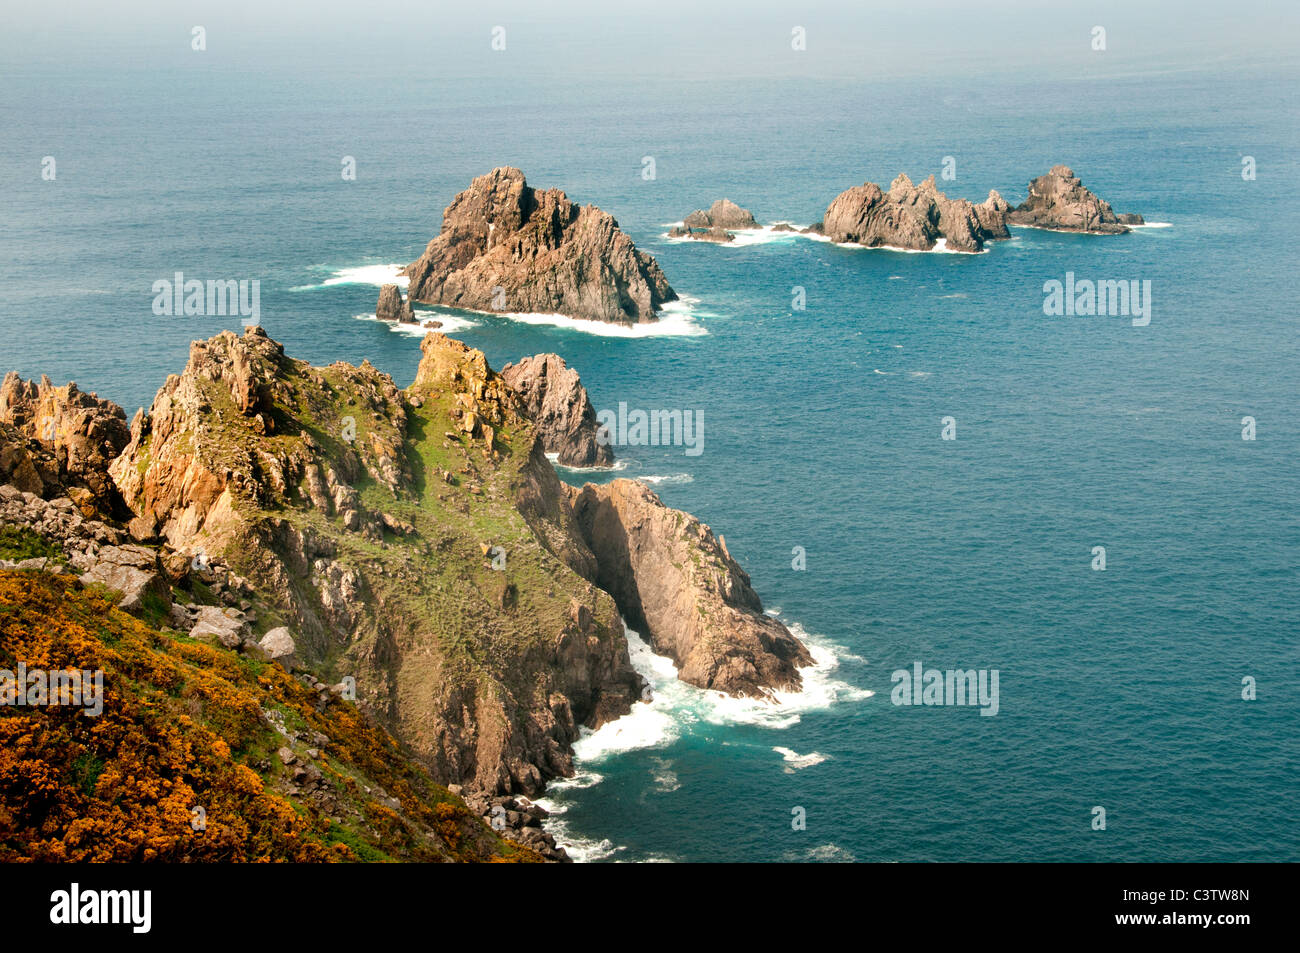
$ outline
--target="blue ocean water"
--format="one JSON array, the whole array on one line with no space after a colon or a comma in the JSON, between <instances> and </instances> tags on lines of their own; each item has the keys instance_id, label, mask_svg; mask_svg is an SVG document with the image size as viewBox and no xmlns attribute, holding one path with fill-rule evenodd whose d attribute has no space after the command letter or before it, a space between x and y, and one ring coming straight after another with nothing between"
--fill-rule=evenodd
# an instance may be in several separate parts
<instances>
[{"instance_id":1,"label":"blue ocean water","mask_svg":"<svg viewBox=\"0 0 1300 953\"><path fill-rule=\"evenodd\" d=\"M318 363L367 359L405 385L415 376L419 340L370 320L378 288L363 280L416 257L437 230L443 206L474 176L503 163L613 213L688 300L689 333L625 338L476 314L458 334L494 364L553 350L579 370L597 407L692 408L704 414L705 449L627 447L622 476L650 478L666 502L696 514L723 535L768 605L816 646L823 661L808 696L772 711L719 703L660 675L657 706L584 748L579 780L550 792L557 830L583 858L619 860L1298 860L1293 800L1297 781L1297 395L1296 276L1297 78L1293 69L1157 71L1035 80L1005 73L979 81L636 77L427 77L121 65L49 70L8 65L0 92L5 227L0 232L0 368L76 382L135 411L185 362L188 344L238 320L153 316L151 284L173 275L260 280L262 323L293 355ZM1065 162L1114 207L1168 225L1113 238L1023 230L979 257L850 249L793 237L730 248L667 241L665 224L726 195L767 221L813 222L844 187L940 172L945 155L957 161L947 192L980 201L991 187L1018 203L1029 178ZM919 661L930 667L999 670L1000 712L891 705L891 673ZM1043 282L1066 276L1151 281L1152 321L1043 315ZM42 156L57 157L57 179L40 179ZM357 158L357 181L341 179L341 158ZM1257 679L1258 701L1241 700L1243 677ZM1093 546L1106 547L1106 571L1091 570ZM1242 440L1242 417L1257 419L1257 440ZM956 418L957 440L939 439L946 416ZM1247 154L1259 163L1254 182L1240 175ZM1091 829L1095 806L1107 810L1107 830Z\"/></svg>"}]
</instances>

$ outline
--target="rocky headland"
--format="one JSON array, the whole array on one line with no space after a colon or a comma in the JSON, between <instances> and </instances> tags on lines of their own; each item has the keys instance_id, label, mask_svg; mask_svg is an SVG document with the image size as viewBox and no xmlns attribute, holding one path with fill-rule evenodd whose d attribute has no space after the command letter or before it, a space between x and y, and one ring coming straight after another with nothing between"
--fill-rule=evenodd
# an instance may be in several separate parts
<instances>
[{"instance_id":1,"label":"rocky headland","mask_svg":"<svg viewBox=\"0 0 1300 953\"><path fill-rule=\"evenodd\" d=\"M1012 224L1057 230L1107 234L1121 234L1130 231L1129 226L1145 224L1142 216L1134 213L1117 215L1109 204L1087 189L1071 169L1064 165L1056 165L1046 174L1030 181L1027 200L1008 213L1007 220Z\"/></svg>"},{"instance_id":2,"label":"rocky headland","mask_svg":"<svg viewBox=\"0 0 1300 953\"><path fill-rule=\"evenodd\" d=\"M406 267L409 301L484 311L562 314L568 317L629 325L656 321L656 311L677 297L654 258L636 247L611 215L592 205L577 206L559 189L536 190L527 184L521 170L504 166L473 180L469 188L456 196L444 212L441 229L420 258Z\"/></svg>"},{"instance_id":3,"label":"rocky headland","mask_svg":"<svg viewBox=\"0 0 1300 953\"><path fill-rule=\"evenodd\" d=\"M440 334L426 334L415 382L404 390L367 363L312 368L255 327L193 343L187 364L127 426L120 408L75 390L6 379L0 429L0 576L41 595L42 612L81 598L95 598L103 626L145 625L153 652L197 658L236 677L232 662L284 672L286 692L315 700L316 727L305 729L264 697L230 750L288 750L240 761L262 784L305 809L321 839L338 824L357 851L380 850L398 858L423 854L386 841L386 830L455 859L483 859L491 854L562 859L528 797L573 769L572 746L584 726L594 728L626 713L647 689L629 662L623 617L678 663L687 682L735 694L762 697L800 685L798 667L812 662L804 646L765 614L747 578L708 528L629 481L578 491L562 485L546 457L547 433L590 437L589 403L574 373L552 355L538 355L497 375L479 352ZM362 757L328 743L348 718L371 731L386 764L365 767L368 785L349 787L330 766ZM27 434L55 407L65 424L57 441ZM467 839L464 817L496 821L500 831ZM433 825L438 803L450 827ZM386 828L375 810L397 814ZM396 777L423 778L398 789Z\"/></svg>"}]
</instances>

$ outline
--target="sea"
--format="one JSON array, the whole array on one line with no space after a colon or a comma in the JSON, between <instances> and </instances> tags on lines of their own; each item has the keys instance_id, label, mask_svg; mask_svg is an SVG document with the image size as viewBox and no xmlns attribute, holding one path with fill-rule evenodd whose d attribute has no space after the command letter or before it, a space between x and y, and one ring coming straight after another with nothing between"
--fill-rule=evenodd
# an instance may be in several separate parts
<instances>
[{"instance_id":1,"label":"sea","mask_svg":"<svg viewBox=\"0 0 1300 953\"><path fill-rule=\"evenodd\" d=\"M1126 60L1113 69L1082 57L1033 70L976 61L958 75L837 70L712 72L664 51L662 69L583 71L580 49L546 69L398 61L371 43L364 57L228 56L212 33L207 60L190 47L189 23L171 25L177 49L151 57L161 35L75 57L8 55L0 67L0 370L76 383L135 412L185 363L190 342L241 325L240 317L155 315L155 281L185 278L259 281L261 325L294 356L319 364L367 359L404 386L415 377L421 332L374 321L377 291L438 232L443 207L476 176L503 164L611 213L681 295L656 324L628 329L546 316L416 310L501 365L538 352L556 352L579 371L596 409L692 410L704 428L698 455L681 446L618 446L616 471L559 471L569 483L636 478L722 535L772 614L808 643L816 658L802 689L769 703L725 698L678 682L672 664L630 633L633 660L654 686L654 700L578 742L577 774L548 788L549 828L579 861L1300 861L1296 800L1300 727L1297 270L1300 76L1292 61ZM1021 229L979 254L851 248L765 227L726 246L669 239L669 226L723 196L751 210L761 223L812 224L844 188L932 174L950 197L1025 199L1028 180L1064 163L1119 212L1140 212L1149 225L1115 237ZM997 673L997 705L901 704L900 677L915 668ZM1148 316L1047 314L1048 286L1069 280L1139 282Z\"/></svg>"}]
</instances>

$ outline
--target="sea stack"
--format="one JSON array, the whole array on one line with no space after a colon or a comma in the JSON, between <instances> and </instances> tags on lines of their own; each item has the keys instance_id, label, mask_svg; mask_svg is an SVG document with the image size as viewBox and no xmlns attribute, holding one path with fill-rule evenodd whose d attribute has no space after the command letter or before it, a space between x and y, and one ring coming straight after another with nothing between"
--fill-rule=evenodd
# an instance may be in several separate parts
<instances>
[{"instance_id":1,"label":"sea stack","mask_svg":"<svg viewBox=\"0 0 1300 953\"><path fill-rule=\"evenodd\" d=\"M677 298L654 257L638 249L612 216L593 205L577 206L559 189L536 190L528 185L520 169L503 167L477 178L446 207L439 235L431 241L421 257L407 267L409 301L484 311L559 314L574 318L628 325L655 322L660 306Z\"/></svg>"},{"instance_id":2,"label":"sea stack","mask_svg":"<svg viewBox=\"0 0 1300 953\"><path fill-rule=\"evenodd\" d=\"M1071 168L1064 165L1056 165L1046 174L1030 181L1028 198L1009 213L1007 219L1011 224L1066 231L1106 234L1122 234L1130 231L1129 226L1145 224L1142 216L1137 214L1116 215L1109 204L1084 187Z\"/></svg>"},{"instance_id":3,"label":"sea stack","mask_svg":"<svg viewBox=\"0 0 1300 953\"><path fill-rule=\"evenodd\" d=\"M1009 238L1005 220L1007 203L995 192L977 206L964 199L950 199L937 188L932 174L917 186L904 174L900 174L885 192L872 182L846 190L831 202L824 217L821 231L834 242L917 250L932 250L943 240L947 249L966 252L980 252L987 241Z\"/></svg>"},{"instance_id":4,"label":"sea stack","mask_svg":"<svg viewBox=\"0 0 1300 953\"><path fill-rule=\"evenodd\" d=\"M376 308L376 317L382 320L410 323L415 323L415 318L409 301L403 299L399 287L395 284L385 284L381 288Z\"/></svg>"},{"instance_id":5,"label":"sea stack","mask_svg":"<svg viewBox=\"0 0 1300 953\"><path fill-rule=\"evenodd\" d=\"M598 427L595 411L576 371L568 367L563 359L555 354L546 353L524 358L517 363L506 364L500 374L523 398L529 414L538 426L546 452L556 454L558 464L571 467L609 466L615 460L611 447L597 439Z\"/></svg>"}]
</instances>

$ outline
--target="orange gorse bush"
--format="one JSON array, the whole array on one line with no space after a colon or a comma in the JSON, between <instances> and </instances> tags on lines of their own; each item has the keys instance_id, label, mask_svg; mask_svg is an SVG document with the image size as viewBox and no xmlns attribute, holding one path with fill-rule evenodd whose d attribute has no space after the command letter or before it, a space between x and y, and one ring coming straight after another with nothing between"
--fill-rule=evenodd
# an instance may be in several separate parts
<instances>
[{"instance_id":1,"label":"orange gorse bush","mask_svg":"<svg viewBox=\"0 0 1300 953\"><path fill-rule=\"evenodd\" d=\"M0 570L0 668L103 670L103 713L91 718L76 706L0 707L0 861L348 861L360 859L441 860L537 860L532 851L501 840L411 760L393 738L349 704L335 704L317 712L315 693L281 668L154 629L115 608L106 595L66 577ZM330 740L319 765L335 793L358 807L358 829L343 832L309 800L290 797L275 751L286 740L266 724L261 711L273 708ZM400 816L366 797L358 780L383 788L403 805ZM204 809L205 830L192 828L195 807Z\"/></svg>"}]
</instances>

